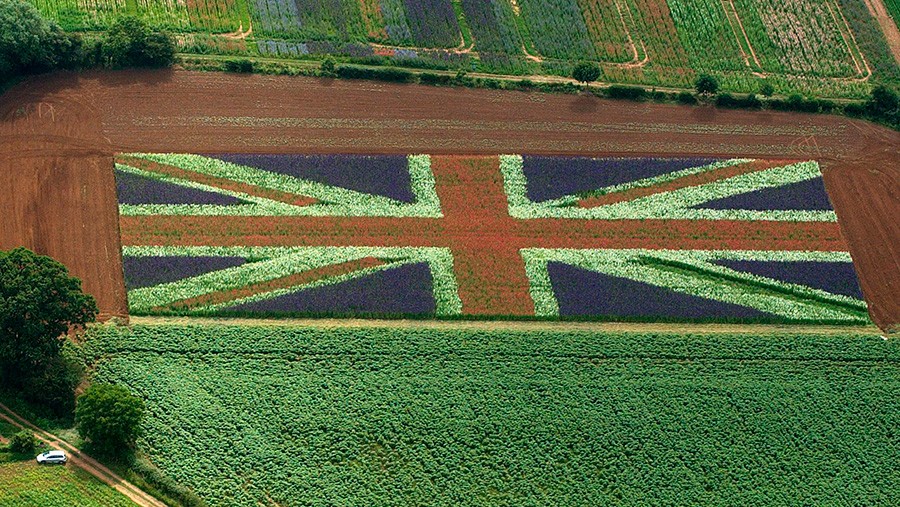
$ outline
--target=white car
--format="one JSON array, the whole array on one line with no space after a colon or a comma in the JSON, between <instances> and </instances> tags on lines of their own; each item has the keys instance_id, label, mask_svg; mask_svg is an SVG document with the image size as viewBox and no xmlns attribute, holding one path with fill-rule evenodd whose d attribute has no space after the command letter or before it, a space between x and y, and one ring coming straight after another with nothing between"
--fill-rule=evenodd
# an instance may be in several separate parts
<instances>
[{"instance_id":1,"label":"white car","mask_svg":"<svg viewBox=\"0 0 900 507\"><path fill-rule=\"evenodd\" d=\"M39 455L36 458L37 463L42 464L63 464L67 462L67 456L65 452L61 450L53 450L46 452Z\"/></svg>"}]
</instances>

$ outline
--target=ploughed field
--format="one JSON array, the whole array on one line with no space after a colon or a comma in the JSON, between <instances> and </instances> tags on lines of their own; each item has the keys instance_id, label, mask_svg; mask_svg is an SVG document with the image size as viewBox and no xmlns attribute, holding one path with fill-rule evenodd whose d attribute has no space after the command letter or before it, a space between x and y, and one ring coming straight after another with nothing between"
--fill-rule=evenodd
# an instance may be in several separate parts
<instances>
[{"instance_id":1,"label":"ploughed field","mask_svg":"<svg viewBox=\"0 0 900 507\"><path fill-rule=\"evenodd\" d=\"M212 74L125 72L32 80L0 97L1 173L12 198L4 201L3 248L25 245L59 256L100 300L105 314L124 313L126 277L131 311L138 314L459 316L636 320L698 320L865 323L867 313L884 330L900 321L897 184L897 133L837 117L745 112L601 101L594 98L307 79ZM117 184L121 201L117 232L115 215Z\"/></svg>"},{"instance_id":2,"label":"ploughed field","mask_svg":"<svg viewBox=\"0 0 900 507\"><path fill-rule=\"evenodd\" d=\"M315 315L450 317L522 317L650 320L767 321L819 323L867 323L869 314L816 161L695 158L601 158L528 156L330 155L186 155L133 153L115 158L126 282L131 314L292 316Z\"/></svg>"},{"instance_id":3,"label":"ploughed field","mask_svg":"<svg viewBox=\"0 0 900 507\"><path fill-rule=\"evenodd\" d=\"M562 330L504 332L451 329L343 328L136 325L96 328L87 341L87 357L100 358L94 365L98 381L122 383L146 400L148 412L139 446L163 472L195 490L210 506L276 505L458 505L462 506L579 505L796 505L798 497L814 505L891 505L900 492L897 479L900 343L848 331L830 336L793 334L785 330L753 335L644 334ZM216 456L213 464L197 456Z\"/></svg>"},{"instance_id":4,"label":"ploughed field","mask_svg":"<svg viewBox=\"0 0 900 507\"><path fill-rule=\"evenodd\" d=\"M788 3L759 0L465 0L204 0L181 2L154 0L127 4L119 0L31 0L42 12L58 21L66 29L80 31L102 30L123 11L142 17L153 25L180 33L181 48L188 52L254 55L283 58L305 58L328 55L428 68L477 70L510 74L568 74L574 61L596 61L603 67L605 81L648 85L690 87L697 73L715 72L730 90L758 93L760 80L767 79L780 91L862 96L870 77L900 80L900 69L874 19L872 10L862 0L794 0Z\"/></svg>"}]
</instances>

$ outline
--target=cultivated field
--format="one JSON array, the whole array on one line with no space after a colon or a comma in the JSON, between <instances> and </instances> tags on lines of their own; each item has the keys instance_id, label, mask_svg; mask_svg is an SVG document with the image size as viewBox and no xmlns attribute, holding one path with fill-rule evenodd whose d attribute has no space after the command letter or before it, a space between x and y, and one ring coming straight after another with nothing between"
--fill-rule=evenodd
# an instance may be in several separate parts
<instances>
[{"instance_id":1,"label":"cultivated field","mask_svg":"<svg viewBox=\"0 0 900 507\"><path fill-rule=\"evenodd\" d=\"M131 313L289 315L464 316L681 320L774 321L822 323L867 323L866 306L816 162L696 158L600 158L503 155L499 157L411 156L195 155L131 154L117 157L116 173Z\"/></svg>"},{"instance_id":2,"label":"cultivated field","mask_svg":"<svg viewBox=\"0 0 900 507\"><path fill-rule=\"evenodd\" d=\"M20 507L42 505L67 505L83 507L126 507L136 505L111 487L101 482L83 470L69 466L39 466L32 460L21 462L10 462L0 463L0 505L11 507Z\"/></svg>"},{"instance_id":3,"label":"cultivated field","mask_svg":"<svg viewBox=\"0 0 900 507\"><path fill-rule=\"evenodd\" d=\"M163 471L196 490L211 506L250 505L440 505L483 506L556 505L792 505L801 497L816 505L890 505L900 492L896 478L898 403L900 343L846 332L834 337L773 332L763 335L605 334L594 331L517 332L404 329L138 325L131 328L101 328L89 341L89 357L99 357L97 379L124 384L147 400L148 418L140 446ZM216 455L215 467L197 463L197 455Z\"/></svg>"},{"instance_id":4,"label":"cultivated field","mask_svg":"<svg viewBox=\"0 0 900 507\"><path fill-rule=\"evenodd\" d=\"M603 65L605 81L689 87L698 72L716 73L730 90L757 92L761 79L768 78L778 91L818 92L827 95L859 96L866 92L869 77L900 81L899 59L890 58L890 49L871 14L861 0L796 0L788 3L765 0L618 0L601 2L584 0L388 0L201 0L182 2L151 0L134 4L119 0L33 0L37 7L71 30L102 30L116 16L124 12L138 15L158 26L181 33L186 52L216 52L302 59L326 54L350 58L382 58L401 65L519 74L568 74L574 61L595 61Z\"/></svg>"},{"instance_id":5,"label":"cultivated field","mask_svg":"<svg viewBox=\"0 0 900 507\"><path fill-rule=\"evenodd\" d=\"M28 180L15 158L49 149L121 153L237 153L288 154L303 152L426 153L444 218L429 218L427 200L404 208L402 201L395 216L367 217L371 224L382 224L360 245L351 226L345 235L324 240L297 231L329 231L331 225L351 225L339 216L302 216L308 212L282 211L308 205L317 197L349 208L325 194L284 192L289 187L255 188L257 199L295 200L284 204L277 221L250 216L231 221L190 213L175 220L146 206L124 207L122 231L126 246L297 247L324 246L450 247L451 240L475 253L471 257L494 258L496 241L480 231L476 242L462 240L467 212L489 221L520 212L518 236L531 262L516 252L518 273L460 260L454 269L461 303L439 299L440 262L420 252L404 257L405 274L431 276L434 306L474 315L579 315L633 317L617 309L594 308L583 311L559 302L567 296L536 281L598 273L590 283L601 283L608 275L678 291L772 313L771 297L797 299L783 288L800 289L820 310L822 303L857 321L861 308L845 281L843 289L829 289L798 277L796 269L787 279L775 267L785 262L838 267L852 255L873 320L885 329L900 320L900 303L895 296L899 278L897 204L890 195L898 179L895 169L897 133L839 118L611 103L589 98L281 78L178 73L90 75L67 91L51 80L25 85L3 97L9 153L4 177ZM635 170L623 171L622 182L595 182L553 196L583 196L580 206L546 206L534 195L512 207L501 162L522 163L522 175L536 163L549 164L539 174L566 159L439 156L443 153L524 153L553 153L707 159L760 158L764 160L659 183L679 195L693 192L702 205L704 178L751 182L766 167L799 182L823 174L828 196L818 203L833 201L839 228L828 205L791 214L778 199L740 204L746 211L728 218L727 194L706 196L709 209L668 210L661 201L629 217L628 199L660 200L635 183ZM274 270L238 295L244 298L359 272L383 272L398 252L344 251L312 271L313 278ZM112 267L98 274L100 262L117 262L118 243L112 224L102 226L104 245L80 247L73 271L97 284L119 272ZM133 162L132 172L163 168L235 191L241 181L216 182L199 173L149 159L154 155L121 155L119 162ZM431 224L419 239L394 237L396 227L410 208ZM275 265L279 252L262 250L194 253L190 255L260 261ZM144 312L175 302L223 304L240 298L200 302L197 291L164 301L133 298L132 307ZM743 302L722 295L722 287L755 285L762 276L770 284ZM565 227L574 220L583 220L587 229L564 241L545 236L540 227ZM106 183L80 189L104 193L88 200L109 203L108 213L115 214L111 158ZM66 232L103 223L70 214L57 217ZM630 249L624 266L603 260L612 249ZM10 231L3 245L38 244L18 231ZM112 314L123 306L122 290L105 293ZM641 251L673 248L694 252L672 258ZM363 215L390 201L373 194L368 195ZM629 274L628 264L652 265L651 276ZM767 250L808 250L835 254L758 254ZM506 273L514 275L501 283L468 282ZM456 227L452 237L427 239L441 227ZM36 103L54 108L55 117L22 106ZM800 320L829 321L818 311L802 313ZM592 249L576 258L558 249ZM604 220L577 218L578 213L599 213ZM619 191L600 195L595 191L612 185ZM19 228L37 227L23 215ZM699 216L713 214L728 228ZM752 190L752 185L728 190L733 194ZM188 235L199 239L187 244L177 238ZM514 266L513 260L496 259L500 266ZM278 285L266 284L278 272ZM728 179L746 170L750 176ZM627 224L641 219L639 230ZM603 202L624 196L623 203Z\"/></svg>"}]
</instances>

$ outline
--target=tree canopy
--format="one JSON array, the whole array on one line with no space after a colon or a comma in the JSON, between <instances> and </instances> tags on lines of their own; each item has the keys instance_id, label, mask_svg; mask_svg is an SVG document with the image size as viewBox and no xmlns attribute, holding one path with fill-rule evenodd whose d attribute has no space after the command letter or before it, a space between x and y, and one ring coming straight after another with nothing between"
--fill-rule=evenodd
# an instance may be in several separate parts
<instances>
[{"instance_id":1,"label":"tree canopy","mask_svg":"<svg viewBox=\"0 0 900 507\"><path fill-rule=\"evenodd\" d=\"M89 442L94 450L109 455L120 455L133 446L140 433L140 425L145 409L144 401L131 394L126 387L108 384L94 384L85 390L84 394L78 398L75 413L76 427L80 435Z\"/></svg>"},{"instance_id":2,"label":"tree canopy","mask_svg":"<svg viewBox=\"0 0 900 507\"><path fill-rule=\"evenodd\" d=\"M25 376L41 369L60 356L66 332L73 326L80 326L94 320L98 311L94 298L82 292L80 280L70 276L66 267L49 257L38 255L24 248L18 248L7 252L0 252L0 370L9 378L23 380Z\"/></svg>"},{"instance_id":3,"label":"tree canopy","mask_svg":"<svg viewBox=\"0 0 900 507\"><path fill-rule=\"evenodd\" d=\"M139 67L161 67L170 66L174 60L176 47L173 40L170 36L152 31L150 27L142 20L133 16L124 16L115 21L109 29L102 41L102 53L105 65L112 68Z\"/></svg>"},{"instance_id":4,"label":"tree canopy","mask_svg":"<svg viewBox=\"0 0 900 507\"><path fill-rule=\"evenodd\" d=\"M597 80L601 75L601 69L596 63L588 62L580 62L573 69L572 77L576 80L583 83L589 83Z\"/></svg>"},{"instance_id":5,"label":"tree canopy","mask_svg":"<svg viewBox=\"0 0 900 507\"><path fill-rule=\"evenodd\" d=\"M710 75L702 74L697 79L695 82L695 87L698 94L703 95L713 95L717 93L719 89L719 84L716 78Z\"/></svg>"}]
</instances>

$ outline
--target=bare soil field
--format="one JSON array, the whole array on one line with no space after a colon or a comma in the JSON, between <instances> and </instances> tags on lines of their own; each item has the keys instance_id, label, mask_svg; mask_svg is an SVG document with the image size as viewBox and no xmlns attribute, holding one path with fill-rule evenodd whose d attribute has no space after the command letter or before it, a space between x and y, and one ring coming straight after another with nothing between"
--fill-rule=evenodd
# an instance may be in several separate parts
<instances>
[{"instance_id":1,"label":"bare soil field","mask_svg":"<svg viewBox=\"0 0 900 507\"><path fill-rule=\"evenodd\" d=\"M509 153L614 155L627 154L813 158L822 165L828 190L850 248L873 319L885 330L900 323L900 176L900 133L841 117L765 112L724 111L708 108L607 101L585 96L563 96L501 91L439 88L357 81L177 72L71 73L30 79L0 98L0 182L16 199L4 199L0 248L22 244L57 253L100 299L103 311L112 315L125 308L119 256L111 161L103 176L90 168L119 152L370 153L490 154ZM41 189L33 180L41 172L54 175L54 190ZM51 216L60 226L52 227L47 221ZM24 212L40 205L41 213ZM82 202L65 202L74 195Z\"/></svg>"}]
</instances>

